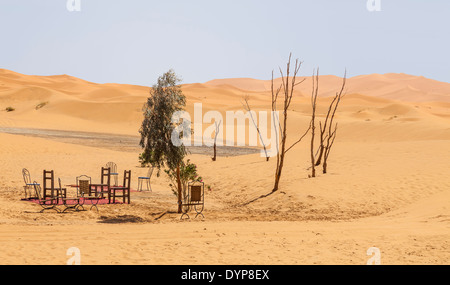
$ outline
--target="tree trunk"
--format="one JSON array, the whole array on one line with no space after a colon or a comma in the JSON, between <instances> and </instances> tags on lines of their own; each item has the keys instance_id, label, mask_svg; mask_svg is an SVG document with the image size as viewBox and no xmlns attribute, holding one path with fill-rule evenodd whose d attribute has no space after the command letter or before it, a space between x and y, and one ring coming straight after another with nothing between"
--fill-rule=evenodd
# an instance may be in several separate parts
<instances>
[{"instance_id":1,"label":"tree trunk","mask_svg":"<svg viewBox=\"0 0 450 285\"><path fill-rule=\"evenodd\" d=\"M319 85L319 70L317 70L317 75L313 74L312 81L313 79L313 88L311 100L312 104L312 109L311 130L311 134L312 132L311 139L311 162L312 172L311 177L316 177L316 171L315 166L316 166L314 150L315 130L316 128L315 123L317 100Z\"/></svg>"},{"instance_id":2,"label":"tree trunk","mask_svg":"<svg viewBox=\"0 0 450 285\"><path fill-rule=\"evenodd\" d=\"M277 191L279 188L279 183L281 175L281 171L277 171L275 176L275 180L274 187L272 191L273 192Z\"/></svg>"},{"instance_id":3,"label":"tree trunk","mask_svg":"<svg viewBox=\"0 0 450 285\"><path fill-rule=\"evenodd\" d=\"M324 151L323 140L321 135L321 143L319 155L318 157L315 165L318 166L320 166L322 162L322 159Z\"/></svg>"},{"instance_id":4,"label":"tree trunk","mask_svg":"<svg viewBox=\"0 0 450 285\"><path fill-rule=\"evenodd\" d=\"M286 142L287 116L287 112L285 112L284 119L283 132L281 144L281 152L279 153L279 157L277 169L275 177L275 182L273 190L273 192L277 191L279 186L279 181L281 176L282 170L284 164L285 152L286 148L285 147Z\"/></svg>"},{"instance_id":5,"label":"tree trunk","mask_svg":"<svg viewBox=\"0 0 450 285\"><path fill-rule=\"evenodd\" d=\"M315 130L314 122L314 118L313 116L312 123L312 130L311 147L311 156L312 172L311 177L315 178L316 177L316 173L314 157L314 148Z\"/></svg>"},{"instance_id":6,"label":"tree trunk","mask_svg":"<svg viewBox=\"0 0 450 285\"><path fill-rule=\"evenodd\" d=\"M178 192L178 213L182 213L182 186L180 174L180 167L178 163L176 172L177 176Z\"/></svg>"},{"instance_id":7,"label":"tree trunk","mask_svg":"<svg viewBox=\"0 0 450 285\"><path fill-rule=\"evenodd\" d=\"M212 161L216 161L216 143L214 143L214 148L213 146L214 151L214 155L212 159Z\"/></svg>"},{"instance_id":8,"label":"tree trunk","mask_svg":"<svg viewBox=\"0 0 450 285\"><path fill-rule=\"evenodd\" d=\"M323 166L323 174L326 174L327 172L327 163L328 162L324 161Z\"/></svg>"}]
</instances>

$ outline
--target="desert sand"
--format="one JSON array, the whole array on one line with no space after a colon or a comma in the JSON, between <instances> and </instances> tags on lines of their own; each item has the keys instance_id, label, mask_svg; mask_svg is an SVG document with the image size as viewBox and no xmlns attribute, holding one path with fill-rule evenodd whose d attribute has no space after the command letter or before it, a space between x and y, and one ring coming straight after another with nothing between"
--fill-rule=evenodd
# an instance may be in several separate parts
<instances>
[{"instance_id":1,"label":"desert sand","mask_svg":"<svg viewBox=\"0 0 450 285\"><path fill-rule=\"evenodd\" d=\"M175 213L177 205L165 174L152 177L152 192L132 192L131 205L101 205L98 210L61 214L51 211L39 214L40 206L23 200L22 167L29 170L33 180L42 181L42 171L53 169L65 184L73 184L77 175L90 175L95 183L100 181L100 168L110 161L117 162L119 173L132 169L132 188L137 189L137 177L147 173L138 163L139 147L125 147L125 142L139 140L139 128L142 121L142 107L149 93L149 87L113 84L97 84L66 75L56 76L25 75L7 70L0 71L0 264L65 264L70 257L66 253L72 246L80 249L82 264L356 264L366 264L370 257L366 251L372 247L380 248L382 264L450 264L450 84L405 74L372 74L348 78L346 94L338 112L339 132L329 162L329 174L308 178L310 164L308 138L301 142L287 156L279 192L247 205L250 200L271 192L274 180L275 158L267 162L255 151L236 155L219 152L218 160L213 162L208 148L191 154L187 157L198 166L199 173L212 190L206 190L205 219L180 220L180 215ZM183 85L183 91L187 97L187 111L192 112L194 103L202 103L204 112L214 110L221 112L243 110L242 101L245 95L254 110L270 110L270 81L242 78L213 80L209 82ZM310 101L311 79L307 79L296 91L289 115L289 143L293 142L307 129L311 110ZM92 132L115 136L114 146L96 139L82 140L71 137L25 135L23 129L29 133L36 129L72 132ZM334 76L320 76L319 119L323 116L332 95L339 90L342 78ZM4 111L6 107L14 107L13 113ZM11 132L15 129L23 130L19 134Z\"/></svg>"}]
</instances>

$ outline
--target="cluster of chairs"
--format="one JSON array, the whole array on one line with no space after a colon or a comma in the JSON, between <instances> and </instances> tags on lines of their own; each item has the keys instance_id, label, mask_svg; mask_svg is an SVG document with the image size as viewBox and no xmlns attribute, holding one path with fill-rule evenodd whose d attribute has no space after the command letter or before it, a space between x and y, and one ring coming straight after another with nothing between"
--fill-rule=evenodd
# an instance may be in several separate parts
<instances>
[{"instance_id":1,"label":"cluster of chairs","mask_svg":"<svg viewBox=\"0 0 450 285\"><path fill-rule=\"evenodd\" d=\"M98 212L98 205L101 200L107 199L108 204L112 203L116 203L116 198L122 198L123 203L130 204L131 196L131 170L124 170L123 184L119 187L117 168L114 163L108 163L106 166L101 168L101 177L99 185L92 183L91 177L84 175L76 177L76 185L69 185L77 189L77 194L72 197L67 196L67 188L62 187L61 179L58 177L58 186L55 185L55 176L53 170L43 170L43 186L35 181L32 181L30 173L27 169L23 169L22 172L25 184L24 187L25 195L25 199L30 200L37 200L42 207L41 213L47 210L54 210L58 212L65 212L70 210L77 211L84 210L84 206L87 200L91 202L91 209L95 207ZM62 205L65 209L63 211L57 207ZM111 176L114 180L114 185L111 185Z\"/></svg>"},{"instance_id":2,"label":"cluster of chairs","mask_svg":"<svg viewBox=\"0 0 450 285\"><path fill-rule=\"evenodd\" d=\"M151 178L153 173L154 167L149 167L148 171L146 176L144 176L138 177L138 191L144 191L144 186L146 187L146 191L148 191L152 192L151 185ZM117 164L113 162L109 162L106 164L106 168L110 168L111 174L110 172L111 177L113 177L115 186L118 186L118 178L119 174L117 170Z\"/></svg>"}]
</instances>

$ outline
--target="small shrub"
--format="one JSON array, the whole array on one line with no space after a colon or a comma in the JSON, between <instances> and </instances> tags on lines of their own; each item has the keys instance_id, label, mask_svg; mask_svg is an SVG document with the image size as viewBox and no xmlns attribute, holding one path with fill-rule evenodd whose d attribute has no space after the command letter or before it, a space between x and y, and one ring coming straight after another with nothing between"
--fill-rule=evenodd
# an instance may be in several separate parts
<instances>
[{"instance_id":1,"label":"small shrub","mask_svg":"<svg viewBox=\"0 0 450 285\"><path fill-rule=\"evenodd\" d=\"M183 161L180 165L180 174L181 182L183 189L183 198L185 195L185 193L187 189L189 181L190 182L203 182L203 181L202 177L198 175L197 170L197 166L189 161L191 160L189 158L186 163ZM171 181L171 185L170 183L169 185L171 188L174 195L178 195L177 181L176 174L176 170L168 169L163 171L168 175L168 176Z\"/></svg>"},{"instance_id":2,"label":"small shrub","mask_svg":"<svg viewBox=\"0 0 450 285\"><path fill-rule=\"evenodd\" d=\"M6 109L6 112L10 112L15 111L15 108L11 107L6 107L5 111Z\"/></svg>"},{"instance_id":3,"label":"small shrub","mask_svg":"<svg viewBox=\"0 0 450 285\"><path fill-rule=\"evenodd\" d=\"M36 105L35 109L38 110L42 108L48 104L49 104L48 100L47 102L42 102L37 105Z\"/></svg>"}]
</instances>

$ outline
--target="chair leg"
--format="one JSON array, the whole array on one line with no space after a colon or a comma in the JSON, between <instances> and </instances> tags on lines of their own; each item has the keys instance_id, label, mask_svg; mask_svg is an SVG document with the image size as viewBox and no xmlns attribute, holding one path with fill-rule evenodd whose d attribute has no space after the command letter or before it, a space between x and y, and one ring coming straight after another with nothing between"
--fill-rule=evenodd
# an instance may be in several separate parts
<instances>
[{"instance_id":1,"label":"chair leg","mask_svg":"<svg viewBox=\"0 0 450 285\"><path fill-rule=\"evenodd\" d=\"M99 201L98 200L98 199L95 200L98 202L94 203L92 199L91 202L92 203L90 209L91 211L94 207L97 211L98 213L99 211L98 206L97 205Z\"/></svg>"}]
</instances>

